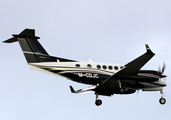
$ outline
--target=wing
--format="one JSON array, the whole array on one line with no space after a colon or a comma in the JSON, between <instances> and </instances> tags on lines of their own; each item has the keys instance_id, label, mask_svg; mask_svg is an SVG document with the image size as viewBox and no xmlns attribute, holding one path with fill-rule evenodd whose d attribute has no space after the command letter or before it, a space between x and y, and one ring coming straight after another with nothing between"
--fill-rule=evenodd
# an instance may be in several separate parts
<instances>
[{"instance_id":1,"label":"wing","mask_svg":"<svg viewBox=\"0 0 171 120\"><path fill-rule=\"evenodd\" d=\"M125 65L125 67L124 68L113 75L111 76L106 80L98 87L97 86L96 90L102 92L100 91L104 91L105 88L105 92L107 90L111 91L111 89L118 88L119 86L119 82L120 84L119 80L120 76L136 76L138 71L152 58L155 54L151 51L148 45L147 44L145 45L146 47L147 52L142 55L134 60Z\"/></svg>"},{"instance_id":2,"label":"wing","mask_svg":"<svg viewBox=\"0 0 171 120\"><path fill-rule=\"evenodd\" d=\"M117 75L137 75L137 73L150 59L155 55L151 50L147 44L146 43L146 48L147 52L142 55L134 60L125 65L125 69L122 70L117 73Z\"/></svg>"}]
</instances>

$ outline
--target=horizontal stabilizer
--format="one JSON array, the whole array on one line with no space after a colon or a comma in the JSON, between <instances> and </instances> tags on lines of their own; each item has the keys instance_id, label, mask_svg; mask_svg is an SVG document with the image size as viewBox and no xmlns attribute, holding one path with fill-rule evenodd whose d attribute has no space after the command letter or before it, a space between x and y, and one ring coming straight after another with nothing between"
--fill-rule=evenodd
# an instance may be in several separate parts
<instances>
[{"instance_id":1,"label":"horizontal stabilizer","mask_svg":"<svg viewBox=\"0 0 171 120\"><path fill-rule=\"evenodd\" d=\"M70 89L72 93L75 93L75 91L71 85L70 88Z\"/></svg>"},{"instance_id":2,"label":"horizontal stabilizer","mask_svg":"<svg viewBox=\"0 0 171 120\"><path fill-rule=\"evenodd\" d=\"M22 37L26 38L24 37L31 38L40 39L40 37L35 36L35 30L33 29L27 29L27 28L24 30L19 34L15 34L11 35L14 36L14 37L4 41L2 42L6 43L10 43L18 41L17 37L18 38L24 38Z\"/></svg>"},{"instance_id":3,"label":"horizontal stabilizer","mask_svg":"<svg viewBox=\"0 0 171 120\"><path fill-rule=\"evenodd\" d=\"M26 29L22 31L19 35L21 36L34 37L35 37L35 30L33 29L27 29L26 27ZM15 36L15 35L14 34L14 36Z\"/></svg>"},{"instance_id":4,"label":"horizontal stabilizer","mask_svg":"<svg viewBox=\"0 0 171 120\"><path fill-rule=\"evenodd\" d=\"M96 86L92 86L87 88L77 90L76 92L72 86L70 86L70 89L72 93L83 93L87 92L92 91L96 88Z\"/></svg>"},{"instance_id":5,"label":"horizontal stabilizer","mask_svg":"<svg viewBox=\"0 0 171 120\"><path fill-rule=\"evenodd\" d=\"M40 37L35 36L35 30L33 29L27 29L26 27L26 29L22 31L19 35L15 34L11 35L18 38L28 37L26 38L33 38L40 39Z\"/></svg>"},{"instance_id":6,"label":"horizontal stabilizer","mask_svg":"<svg viewBox=\"0 0 171 120\"><path fill-rule=\"evenodd\" d=\"M12 38L11 38L2 42L6 43L12 43L18 41L18 39L14 37Z\"/></svg>"}]
</instances>

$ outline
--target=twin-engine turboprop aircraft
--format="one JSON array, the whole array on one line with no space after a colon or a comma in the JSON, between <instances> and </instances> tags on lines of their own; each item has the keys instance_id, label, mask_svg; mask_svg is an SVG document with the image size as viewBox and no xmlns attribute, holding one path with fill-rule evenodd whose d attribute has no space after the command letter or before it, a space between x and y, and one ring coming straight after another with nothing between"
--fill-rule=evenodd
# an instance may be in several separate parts
<instances>
[{"instance_id":1,"label":"twin-engine turboprop aircraft","mask_svg":"<svg viewBox=\"0 0 171 120\"><path fill-rule=\"evenodd\" d=\"M75 91L71 85L70 89L72 93L81 93L89 91L94 91L96 96L95 104L98 106L102 104L102 100L98 99L98 95L110 96L114 94L131 94L136 92L136 90L151 91L160 91L161 97L159 101L161 104L165 104L166 100L163 97L163 89L167 84L161 78L167 77L163 73L165 68L165 64L162 70L157 71L151 70L140 70L155 54L151 51L148 45L146 43L146 53L145 53L139 57L125 65L113 64L98 63L86 62L80 62L73 60L57 57L50 56L41 45L38 41L39 37L35 36L35 29L26 29L18 35L13 35L13 37L3 42L10 43L18 41L21 47L30 68L36 70L52 74L61 76L76 82L93 85L87 88Z\"/></svg>"}]
</instances>

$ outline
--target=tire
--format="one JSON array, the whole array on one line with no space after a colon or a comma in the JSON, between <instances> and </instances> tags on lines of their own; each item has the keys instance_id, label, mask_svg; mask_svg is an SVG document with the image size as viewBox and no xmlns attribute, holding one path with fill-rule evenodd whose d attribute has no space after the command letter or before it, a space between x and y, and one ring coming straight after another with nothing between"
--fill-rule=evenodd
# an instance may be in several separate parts
<instances>
[{"instance_id":1,"label":"tire","mask_svg":"<svg viewBox=\"0 0 171 120\"><path fill-rule=\"evenodd\" d=\"M164 98L160 98L159 100L160 104L164 105L166 103L166 99Z\"/></svg>"},{"instance_id":2,"label":"tire","mask_svg":"<svg viewBox=\"0 0 171 120\"><path fill-rule=\"evenodd\" d=\"M95 101L95 104L98 106L100 106L102 103L103 102L99 99Z\"/></svg>"}]
</instances>

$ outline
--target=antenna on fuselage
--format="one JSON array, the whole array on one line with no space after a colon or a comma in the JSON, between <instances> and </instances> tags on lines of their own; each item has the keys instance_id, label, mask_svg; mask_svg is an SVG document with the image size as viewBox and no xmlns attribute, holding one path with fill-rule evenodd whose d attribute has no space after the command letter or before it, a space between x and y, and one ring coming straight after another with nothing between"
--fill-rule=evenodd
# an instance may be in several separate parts
<instances>
[{"instance_id":1,"label":"antenna on fuselage","mask_svg":"<svg viewBox=\"0 0 171 120\"><path fill-rule=\"evenodd\" d=\"M89 59L89 62L92 63L92 61L93 60Z\"/></svg>"}]
</instances>

